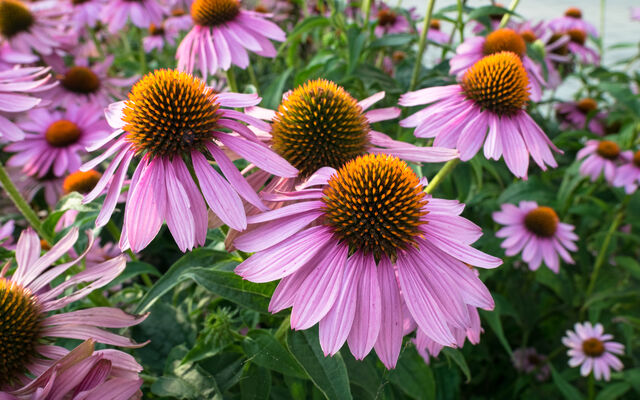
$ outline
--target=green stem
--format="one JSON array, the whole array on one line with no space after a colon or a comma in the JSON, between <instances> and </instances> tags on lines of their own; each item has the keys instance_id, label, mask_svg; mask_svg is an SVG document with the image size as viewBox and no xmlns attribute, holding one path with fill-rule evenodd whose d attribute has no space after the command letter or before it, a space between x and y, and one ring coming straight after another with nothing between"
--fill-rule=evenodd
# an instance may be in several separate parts
<instances>
[{"instance_id":1,"label":"green stem","mask_svg":"<svg viewBox=\"0 0 640 400\"><path fill-rule=\"evenodd\" d=\"M593 373L591 373L588 378L588 400L594 400L595 398L595 381Z\"/></svg>"},{"instance_id":2,"label":"green stem","mask_svg":"<svg viewBox=\"0 0 640 400\"><path fill-rule=\"evenodd\" d=\"M226 73L227 81L228 85L232 92L237 93L239 93L236 81L235 75L233 71L233 66L226 71Z\"/></svg>"},{"instance_id":3,"label":"green stem","mask_svg":"<svg viewBox=\"0 0 640 400\"><path fill-rule=\"evenodd\" d=\"M371 9L372 1L370 0L365 0L363 4L363 9L365 16L365 18L363 24L365 31L369 25L369 22L371 13Z\"/></svg>"},{"instance_id":4,"label":"green stem","mask_svg":"<svg viewBox=\"0 0 640 400\"><path fill-rule=\"evenodd\" d=\"M460 161L458 158L448 161L439 171L429 183L425 189L425 193L431 194L444 179L445 177L449 175Z\"/></svg>"},{"instance_id":5,"label":"green stem","mask_svg":"<svg viewBox=\"0 0 640 400\"><path fill-rule=\"evenodd\" d=\"M138 54L140 65L141 75L145 75L148 71L148 68L146 59L146 55L142 40L144 36L144 32L141 30L139 30L140 33L138 45Z\"/></svg>"},{"instance_id":6,"label":"green stem","mask_svg":"<svg viewBox=\"0 0 640 400\"><path fill-rule=\"evenodd\" d=\"M621 205L620 209L614 218L605 237L595 262L586 293L585 298L589 298L594 289L596 281L605 259L609 245L614 234L622 222L624 218L627 204L630 198L628 195Z\"/></svg>"},{"instance_id":7,"label":"green stem","mask_svg":"<svg viewBox=\"0 0 640 400\"><path fill-rule=\"evenodd\" d=\"M41 238L47 241L50 245L54 245L54 237L45 231L40 220L35 212L20 193L10 178L2 163L0 163L0 184L9 197L34 230L38 233Z\"/></svg>"},{"instance_id":8,"label":"green stem","mask_svg":"<svg viewBox=\"0 0 640 400\"><path fill-rule=\"evenodd\" d=\"M604 44L605 22L605 16L606 4L605 0L601 0L600 3L600 37L599 44L600 56L603 61L604 59Z\"/></svg>"},{"instance_id":9,"label":"green stem","mask_svg":"<svg viewBox=\"0 0 640 400\"><path fill-rule=\"evenodd\" d=\"M278 328L274 335L274 338L279 341L282 341L284 338L289 329L290 325L290 315L283 320L281 324Z\"/></svg>"},{"instance_id":10,"label":"green stem","mask_svg":"<svg viewBox=\"0 0 640 400\"><path fill-rule=\"evenodd\" d=\"M259 84L253 67L251 63L248 66L247 70L249 74L250 80L252 84L255 88L257 93L259 94L260 92Z\"/></svg>"},{"instance_id":11,"label":"green stem","mask_svg":"<svg viewBox=\"0 0 640 400\"><path fill-rule=\"evenodd\" d=\"M410 84L409 91L411 91L415 89L419 76L422 63L422 59L425 51L427 47L427 34L430 26L435 0L429 0L427 7L427 11L424 22L422 31L419 39L418 50Z\"/></svg>"},{"instance_id":12,"label":"green stem","mask_svg":"<svg viewBox=\"0 0 640 400\"><path fill-rule=\"evenodd\" d=\"M500 23L499 28L504 28L507 24L511 16L511 13L506 13L508 14L504 14ZM513 12L517 6L520 0L512 0L512 1L509 7L509 11Z\"/></svg>"},{"instance_id":13,"label":"green stem","mask_svg":"<svg viewBox=\"0 0 640 400\"><path fill-rule=\"evenodd\" d=\"M458 11L456 27L459 29L460 37L461 44L464 40L464 33L463 12L463 0L457 0L457 11Z\"/></svg>"}]
</instances>

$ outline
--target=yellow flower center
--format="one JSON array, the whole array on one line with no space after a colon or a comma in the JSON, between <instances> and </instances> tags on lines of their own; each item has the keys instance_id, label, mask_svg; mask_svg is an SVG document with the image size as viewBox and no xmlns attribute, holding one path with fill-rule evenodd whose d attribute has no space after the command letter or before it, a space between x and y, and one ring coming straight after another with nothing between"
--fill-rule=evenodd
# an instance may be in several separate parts
<instances>
[{"instance_id":1,"label":"yellow flower center","mask_svg":"<svg viewBox=\"0 0 640 400\"><path fill-rule=\"evenodd\" d=\"M82 134L81 129L73 122L66 120L58 120L49 125L45 133L45 139L51 146L58 147L65 147L70 145L76 143Z\"/></svg>"},{"instance_id":2,"label":"yellow flower center","mask_svg":"<svg viewBox=\"0 0 640 400\"><path fill-rule=\"evenodd\" d=\"M27 372L27 366L37 355L36 347L41 334L43 317L36 299L30 291L7 279L0 277L0 387L18 382L17 377Z\"/></svg>"},{"instance_id":3,"label":"yellow flower center","mask_svg":"<svg viewBox=\"0 0 640 400\"><path fill-rule=\"evenodd\" d=\"M100 80L96 74L89 68L81 66L72 66L65 74L59 78L63 87L68 90L80 94L87 94L95 93L100 88L101 84Z\"/></svg>"},{"instance_id":4,"label":"yellow flower center","mask_svg":"<svg viewBox=\"0 0 640 400\"><path fill-rule=\"evenodd\" d=\"M217 128L217 122L220 118L219 107L214 92L206 87L205 82L185 72L163 69L149 73L134 85L123 110L124 131L128 133L126 139L133 144L138 153L149 153L153 156L170 156L200 148L207 142L212 140L213 131Z\"/></svg>"},{"instance_id":5,"label":"yellow flower center","mask_svg":"<svg viewBox=\"0 0 640 400\"><path fill-rule=\"evenodd\" d=\"M554 236L557 230L559 219L556 213L551 207L541 206L530 211L525 217L524 225L531 232L540 237L546 238Z\"/></svg>"},{"instance_id":6,"label":"yellow flower center","mask_svg":"<svg viewBox=\"0 0 640 400\"><path fill-rule=\"evenodd\" d=\"M292 91L280 105L272 125L273 149L299 170L302 177L309 176L320 168L327 166L338 169L348 161L364 153L368 142L369 124L356 100L341 87L332 82L322 79L307 82Z\"/></svg>"},{"instance_id":7,"label":"yellow flower center","mask_svg":"<svg viewBox=\"0 0 640 400\"><path fill-rule=\"evenodd\" d=\"M197 25L204 26L217 26L233 20L240 13L240 4L238 0L194 0L191 7L191 15L193 20Z\"/></svg>"},{"instance_id":8,"label":"yellow flower center","mask_svg":"<svg viewBox=\"0 0 640 400\"><path fill-rule=\"evenodd\" d=\"M72 173L65 178L63 182L63 187L64 193L79 192L77 193L85 194L90 192L96 186L102 175L98 172L94 170L90 170L88 171L77 171Z\"/></svg>"},{"instance_id":9,"label":"yellow flower center","mask_svg":"<svg viewBox=\"0 0 640 400\"><path fill-rule=\"evenodd\" d=\"M604 343L596 338L590 338L582 342L582 347L583 351L587 356L596 358L601 356L605 352Z\"/></svg>"},{"instance_id":10,"label":"yellow flower center","mask_svg":"<svg viewBox=\"0 0 640 400\"><path fill-rule=\"evenodd\" d=\"M573 18L580 19L582 18L582 13L580 9L579 8L571 7L565 11L565 16Z\"/></svg>"},{"instance_id":11,"label":"yellow flower center","mask_svg":"<svg viewBox=\"0 0 640 400\"><path fill-rule=\"evenodd\" d=\"M0 0L0 35L7 38L11 38L19 33L27 31L34 23L35 19L28 7L18 0Z\"/></svg>"},{"instance_id":12,"label":"yellow flower center","mask_svg":"<svg viewBox=\"0 0 640 400\"><path fill-rule=\"evenodd\" d=\"M338 238L349 245L351 251L361 250L366 253L373 253L377 260L383 253L391 258L395 257L397 251L416 245L415 238L421 235L420 225L427 223L420 218L428 212L422 210L427 203L423 189L417 176L407 164L394 156L368 154L350 161L341 168L330 179L328 185L324 190L325 214L325 224L331 227Z\"/></svg>"},{"instance_id":13,"label":"yellow flower center","mask_svg":"<svg viewBox=\"0 0 640 400\"><path fill-rule=\"evenodd\" d=\"M499 52L485 57L474 64L465 74L462 79L461 85L467 97L473 100L484 109L499 115L511 115L524 108L529 100L528 77L520 59L514 52Z\"/></svg>"},{"instance_id":14,"label":"yellow flower center","mask_svg":"<svg viewBox=\"0 0 640 400\"><path fill-rule=\"evenodd\" d=\"M521 35L520 35L513 30L508 28L502 28L490 33L486 38L483 48L484 55L490 55L506 51L514 53L520 57L526 56L526 45L524 40Z\"/></svg>"},{"instance_id":15,"label":"yellow flower center","mask_svg":"<svg viewBox=\"0 0 640 400\"><path fill-rule=\"evenodd\" d=\"M599 142L596 152L602 157L609 160L616 160L620 153L620 148L618 144L612 141L606 140Z\"/></svg>"}]
</instances>

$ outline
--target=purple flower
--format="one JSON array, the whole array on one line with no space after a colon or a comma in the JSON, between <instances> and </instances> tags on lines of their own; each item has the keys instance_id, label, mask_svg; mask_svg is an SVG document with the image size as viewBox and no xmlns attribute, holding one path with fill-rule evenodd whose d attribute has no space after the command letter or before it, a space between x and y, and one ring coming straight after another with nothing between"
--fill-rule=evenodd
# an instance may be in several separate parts
<instances>
[{"instance_id":1,"label":"purple flower","mask_svg":"<svg viewBox=\"0 0 640 400\"><path fill-rule=\"evenodd\" d=\"M248 217L249 223L261 223L259 227L237 238L233 244L240 250L255 253L236 268L237 274L253 282L268 282L281 279L268 308L273 313L291 307L291 329L307 329L319 322L320 344L325 355L334 355L346 341L356 359L363 359L373 347L387 369L395 366L402 345L405 302L408 314L428 337L441 345L456 346L456 330L466 331L474 325L468 306L492 309L494 304L488 290L465 263L484 268L496 268L502 261L470 247L481 235L481 228L459 216L465 206L456 201L435 199L425 194L423 185L408 165L395 157L382 154L368 154L349 161L337 171L331 168L322 168L295 192L277 194L280 201L296 201L279 209Z\"/></svg>"},{"instance_id":2,"label":"purple flower","mask_svg":"<svg viewBox=\"0 0 640 400\"><path fill-rule=\"evenodd\" d=\"M13 322L5 333L4 353L0 365L0 390L12 391L32 381L27 374L39 376L67 353L67 349L51 344L42 344L43 339L64 338L85 340L92 339L100 343L125 347L137 347L142 346L126 338L101 328L125 328L142 322L146 317L129 315L116 308L98 307L67 312L51 313L60 310L110 282L124 270L126 263L124 257L120 256L70 276L60 284L53 286L52 282L82 260L94 241L89 231L89 246L79 257L67 262L53 266L50 265L71 250L78 237L78 228L73 228L41 257L41 243L36 233L29 228L23 231L16 246L17 268L11 276L7 276L9 263L0 272L0 289L4 294L0 302L0 310L3 315L14 315Z\"/></svg>"},{"instance_id":3,"label":"purple flower","mask_svg":"<svg viewBox=\"0 0 640 400\"><path fill-rule=\"evenodd\" d=\"M564 16L552 19L548 24L549 28L555 31L564 31L579 30L585 32L587 32L594 37L598 37L598 33L595 27L590 23L582 19L582 12L579 8L571 7L565 11Z\"/></svg>"},{"instance_id":4,"label":"purple flower","mask_svg":"<svg viewBox=\"0 0 640 400\"><path fill-rule=\"evenodd\" d=\"M441 24L440 20L436 19L432 19L430 22L430 26L427 33L427 39L440 44L445 44L449 43L450 39L450 35L446 33L441 30Z\"/></svg>"},{"instance_id":5,"label":"purple flower","mask_svg":"<svg viewBox=\"0 0 640 400\"><path fill-rule=\"evenodd\" d=\"M160 25L164 17L168 12L164 5L156 0L138 0L134 1L128 0L109 0L102 10L101 19L108 27L109 32L114 33L122 30L129 19L136 26L142 29L146 29L152 24Z\"/></svg>"},{"instance_id":6,"label":"purple flower","mask_svg":"<svg viewBox=\"0 0 640 400\"><path fill-rule=\"evenodd\" d=\"M549 377L550 373L550 369L548 364L547 357L538 353L535 348L519 348L513 351L513 364L516 370L529 374L534 373L537 380L540 382L546 381Z\"/></svg>"},{"instance_id":7,"label":"purple flower","mask_svg":"<svg viewBox=\"0 0 640 400\"><path fill-rule=\"evenodd\" d=\"M48 83L50 76L48 73L50 68L33 67L31 68L13 68L15 69L0 72L0 142L7 141L17 141L24 138L24 131L7 118L16 114L30 110L37 106L41 103L41 99L29 95L29 94L42 91L53 86Z\"/></svg>"},{"instance_id":8,"label":"purple flower","mask_svg":"<svg viewBox=\"0 0 640 400\"><path fill-rule=\"evenodd\" d=\"M618 144L612 141L606 140L601 141L595 140L588 140L583 148L577 154L577 159L587 158L582 163L580 167L580 173L591 178L591 181L596 181L603 172L608 183L612 185L616 177L617 165L621 160L620 156L621 152Z\"/></svg>"},{"instance_id":9,"label":"purple flower","mask_svg":"<svg viewBox=\"0 0 640 400\"><path fill-rule=\"evenodd\" d=\"M632 7L631 10L631 19L633 20L640 21L640 7Z\"/></svg>"},{"instance_id":10,"label":"purple flower","mask_svg":"<svg viewBox=\"0 0 640 400\"><path fill-rule=\"evenodd\" d=\"M13 220L10 220L4 224L0 226L0 247L11 250L15 248L14 242L13 235L15 224Z\"/></svg>"},{"instance_id":11,"label":"purple flower","mask_svg":"<svg viewBox=\"0 0 640 400\"><path fill-rule=\"evenodd\" d=\"M631 151L626 151L621 154L621 159L625 162L617 170L616 176L614 180L614 186L620 187L623 186L627 194L631 194L637 189L640 182L640 151L633 152Z\"/></svg>"},{"instance_id":12,"label":"purple flower","mask_svg":"<svg viewBox=\"0 0 640 400\"><path fill-rule=\"evenodd\" d=\"M379 37L389 34L408 33L412 30L412 26L409 20L402 13L392 9L387 5L381 2L379 7L373 6L371 12L371 21L377 21L374 31L375 35Z\"/></svg>"},{"instance_id":13,"label":"purple flower","mask_svg":"<svg viewBox=\"0 0 640 400\"><path fill-rule=\"evenodd\" d=\"M140 160L132 177L125 209L124 223L120 246L137 252L146 247L157 234L165 220L180 249L184 251L205 243L207 228L207 203L215 214L233 229L245 230L247 222L241 198L266 209L256 194L220 147L222 145L266 171L277 176L292 177L297 175L297 170L259 141L242 122L265 127L266 123L227 107L248 107L261 102L259 96L231 93L216 93L192 75L174 70L158 70L144 76L132 89L128 100L114 103L106 110L107 120L115 131L107 138L93 146L90 152L115 140L102 155L83 165L82 170L91 169L111 156L115 157L92 192L85 197L85 203L94 200L108 187L105 201L96 221L97 226L105 225L113 212L130 165L134 157ZM224 178L210 165L209 157L217 162ZM199 186L192 178L189 167L193 167ZM229 134L222 129L234 131Z\"/></svg>"},{"instance_id":14,"label":"purple flower","mask_svg":"<svg viewBox=\"0 0 640 400\"><path fill-rule=\"evenodd\" d=\"M175 24L165 24L157 25L153 24L149 27L148 34L143 40L143 46L146 52L150 52L155 49L162 51L165 46L174 46L179 32Z\"/></svg>"},{"instance_id":15,"label":"purple flower","mask_svg":"<svg viewBox=\"0 0 640 400\"><path fill-rule=\"evenodd\" d=\"M567 263L574 264L573 260L567 251L578 251L574 242L579 238L573 231L575 226L560 222L556 213L551 207L539 206L535 201L521 201L518 206L510 204L503 204L500 211L493 213L493 218L498 224L507 225L495 233L498 238L505 238L501 245L505 250L506 256L513 256L522 251L522 259L528 263L530 269L534 271L538 269L543 261L555 273L559 273L559 263L558 254Z\"/></svg>"},{"instance_id":16,"label":"purple flower","mask_svg":"<svg viewBox=\"0 0 640 400\"><path fill-rule=\"evenodd\" d=\"M595 379L599 380L603 379L609 382L611 369L618 371L622 370L623 365L619 359L614 354L624 354L624 346L619 343L611 341L614 337L609 334L605 334L602 324L598 323L594 326L589 322L584 323L576 323L574 326L574 331L566 330L566 336L562 338L562 343L569 348L567 353L570 358L569 363L569 367L575 367L581 365L580 372L582 376L587 376L593 371Z\"/></svg>"},{"instance_id":17,"label":"purple flower","mask_svg":"<svg viewBox=\"0 0 640 400\"><path fill-rule=\"evenodd\" d=\"M65 112L51 111L41 108L29 111L27 119L18 123L19 127L28 133L23 140L9 145L4 150L15 153L6 164L15 167L22 166L23 173L41 178L51 172L58 177L77 170L81 164L81 154L85 154L85 148L96 142L102 141L108 134L108 126L102 116L100 108L90 104L84 107L71 104Z\"/></svg>"},{"instance_id":18,"label":"purple flower","mask_svg":"<svg viewBox=\"0 0 640 400\"><path fill-rule=\"evenodd\" d=\"M549 148L561 153L552 143L524 109L529 99L528 84L528 77L520 59L516 54L509 52L503 52L485 57L468 69L459 84L440 87L432 87L404 94L400 98L399 104L405 106L430 105L400 122L401 127L416 127L414 135L418 137L435 137L434 146L438 146L459 149L461 161L470 160L484 144L484 157L497 160L503 155L508 168L516 176L526 179L530 155L542 170L546 170L545 164L554 167L558 166Z\"/></svg>"},{"instance_id":19,"label":"purple flower","mask_svg":"<svg viewBox=\"0 0 640 400\"><path fill-rule=\"evenodd\" d=\"M203 77L215 72L219 68L227 71L232 64L244 69L249 65L248 50L264 57L272 58L276 56L276 50L269 39L281 42L286 39L285 33L275 24L267 20L265 14L241 9L239 0L194 0L191 9L191 16L195 25L179 45L176 55L178 62L178 69L189 72L199 69Z\"/></svg>"},{"instance_id":20,"label":"purple flower","mask_svg":"<svg viewBox=\"0 0 640 400\"><path fill-rule=\"evenodd\" d=\"M525 70L529 78L529 84L530 96L533 101L540 101L542 94L542 88L546 85L540 66L536 65L526 54L526 43L520 34L509 28L502 28L490 33L485 37L472 37L467 39L457 47L456 54L450 61L450 73L461 79L469 68L470 68L485 56L502 52L507 51L517 55L521 60Z\"/></svg>"},{"instance_id":21,"label":"purple flower","mask_svg":"<svg viewBox=\"0 0 640 400\"><path fill-rule=\"evenodd\" d=\"M598 104L593 98L584 98L578 101L560 103L556 105L556 113L557 117L560 122L560 128L564 130L573 129L587 129L592 132L601 136L605 134L605 123L606 113L598 111Z\"/></svg>"}]
</instances>

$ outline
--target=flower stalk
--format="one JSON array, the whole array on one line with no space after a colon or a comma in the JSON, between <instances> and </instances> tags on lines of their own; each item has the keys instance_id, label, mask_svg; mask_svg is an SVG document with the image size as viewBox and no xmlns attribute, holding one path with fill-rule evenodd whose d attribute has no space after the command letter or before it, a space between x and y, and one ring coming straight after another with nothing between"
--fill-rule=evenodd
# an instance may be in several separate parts
<instances>
[{"instance_id":1,"label":"flower stalk","mask_svg":"<svg viewBox=\"0 0 640 400\"><path fill-rule=\"evenodd\" d=\"M499 27L499 29L504 28L507 24L511 16L511 13L507 13L505 14L504 14L501 20ZM513 12L517 6L520 0L512 0L512 1L509 7L509 12Z\"/></svg>"},{"instance_id":2,"label":"flower stalk","mask_svg":"<svg viewBox=\"0 0 640 400\"><path fill-rule=\"evenodd\" d=\"M431 194L444 179L450 174L460 161L457 157L445 163L445 165L443 166L429 183L425 189L425 193Z\"/></svg>"},{"instance_id":3,"label":"flower stalk","mask_svg":"<svg viewBox=\"0 0 640 400\"><path fill-rule=\"evenodd\" d=\"M430 26L435 0L429 0L427 7L427 12L424 21L423 28L421 32L419 41L418 50L410 84L409 91L414 90L417 84L422 63L422 59L427 47L427 34Z\"/></svg>"}]
</instances>

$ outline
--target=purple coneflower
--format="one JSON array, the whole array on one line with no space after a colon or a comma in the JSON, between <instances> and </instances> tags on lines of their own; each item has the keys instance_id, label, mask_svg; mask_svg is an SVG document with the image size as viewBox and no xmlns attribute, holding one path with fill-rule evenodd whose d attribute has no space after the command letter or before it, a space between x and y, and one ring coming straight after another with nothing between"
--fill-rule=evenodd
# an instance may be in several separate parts
<instances>
[{"instance_id":1,"label":"purple coneflower","mask_svg":"<svg viewBox=\"0 0 640 400\"><path fill-rule=\"evenodd\" d=\"M121 351L115 350L94 350L94 340L90 339L84 342L65 355L65 351L61 351L62 358L58 360L39 376L25 386L5 394L4 400L64 399L95 399L128 400L141 397L139 390L143 380L137 376L143 369L132 356Z\"/></svg>"},{"instance_id":2,"label":"purple coneflower","mask_svg":"<svg viewBox=\"0 0 640 400\"><path fill-rule=\"evenodd\" d=\"M69 19L70 11L68 7L62 7L55 1L31 2L16 0L0 0L0 42L7 42L11 48L18 52L28 54L34 51L42 55L52 54L54 50L68 44L69 36L65 29L71 24Z\"/></svg>"},{"instance_id":3,"label":"purple coneflower","mask_svg":"<svg viewBox=\"0 0 640 400\"><path fill-rule=\"evenodd\" d=\"M151 24L148 31L148 35L143 40L143 46L146 52L150 52L155 49L162 51L166 45L170 46L174 46L179 32L176 25L164 23L160 25Z\"/></svg>"},{"instance_id":4,"label":"purple coneflower","mask_svg":"<svg viewBox=\"0 0 640 400\"><path fill-rule=\"evenodd\" d=\"M7 171L12 181L16 186L24 198L29 202L33 201L36 195L43 190L45 202L51 207L54 207L63 194L63 190L62 186L64 178L55 176L51 170L44 176L40 178L33 176L26 175L20 168L7 167Z\"/></svg>"},{"instance_id":5,"label":"purple coneflower","mask_svg":"<svg viewBox=\"0 0 640 400\"><path fill-rule=\"evenodd\" d=\"M41 257L41 243L36 233L30 229L23 230L16 247L17 268L11 276L7 276L8 264L0 272L0 292L4 293L0 300L1 315L12 315L3 337L3 356L0 362L0 390L12 391L32 381L29 375L39 376L69 351L53 344L44 344L42 340L53 338L64 338L85 340L92 339L100 343L125 347L136 347L141 346L129 339L100 328L125 328L142 322L146 317L129 315L116 308L98 307L67 312L50 313L60 310L110 282L124 270L126 263L123 256L109 260L94 267L70 276L60 284L53 286L52 282L82 260L87 251L71 261L51 267L51 264L71 250L78 237L78 228L73 228ZM89 236L88 249L93 243L93 238Z\"/></svg>"},{"instance_id":6,"label":"purple coneflower","mask_svg":"<svg viewBox=\"0 0 640 400\"><path fill-rule=\"evenodd\" d=\"M9 141L17 141L23 139L25 134L23 130L7 118L16 114L27 111L32 109L41 103L41 99L29 95L29 94L49 89L52 85L48 83L50 76L48 73L50 68L33 67L29 68L16 68L5 71L0 71L0 142Z\"/></svg>"},{"instance_id":7,"label":"purple coneflower","mask_svg":"<svg viewBox=\"0 0 640 400\"><path fill-rule=\"evenodd\" d=\"M114 98L121 98L123 89L128 89L139 77L123 78L109 77L108 72L114 60L114 55L109 55L102 61L90 64L87 58L76 58L74 65L67 67L61 58L51 57L48 61L53 67L56 73L56 79L60 84L42 95L58 104L65 104L76 103L80 105L94 104L100 107L105 107L111 103Z\"/></svg>"},{"instance_id":8,"label":"purple coneflower","mask_svg":"<svg viewBox=\"0 0 640 400\"><path fill-rule=\"evenodd\" d=\"M469 38L457 47L456 54L450 61L450 73L456 75L459 79L463 77L467 70L484 57L489 55L496 54L503 52L510 52L518 56L521 60L528 77L531 100L540 101L542 94L542 89L546 84L540 66L536 65L526 54L527 49L525 41L520 34L509 28L502 28L490 33L485 37L480 36Z\"/></svg>"},{"instance_id":9,"label":"purple coneflower","mask_svg":"<svg viewBox=\"0 0 640 400\"><path fill-rule=\"evenodd\" d=\"M138 0L134 1L128 0L109 0L102 10L101 19L108 27L109 32L115 33L123 29L129 18L133 24L139 28L146 29L152 24L161 24L167 12L164 5L156 0Z\"/></svg>"},{"instance_id":10,"label":"purple coneflower","mask_svg":"<svg viewBox=\"0 0 640 400\"><path fill-rule=\"evenodd\" d=\"M394 10L384 3L380 3L378 7L373 7L371 11L371 21L377 21L374 32L377 37L381 37L388 34L408 33L413 29L408 19L400 12Z\"/></svg>"},{"instance_id":11,"label":"purple coneflower","mask_svg":"<svg viewBox=\"0 0 640 400\"><path fill-rule=\"evenodd\" d=\"M522 259L528 263L530 270L536 271L543 261L555 273L559 272L559 254L566 263L575 263L567 251L578 251L574 242L578 240L578 236L573 232L574 226L560 222L556 212L550 207L540 206L534 201L521 201L518 206L510 204L503 204L500 211L493 213L493 219L498 223L506 226L496 232L496 237L505 238L501 245L505 250L506 256L513 256L522 251Z\"/></svg>"},{"instance_id":12,"label":"purple coneflower","mask_svg":"<svg viewBox=\"0 0 640 400\"><path fill-rule=\"evenodd\" d=\"M18 64L29 64L37 62L39 58L38 56L32 53L25 53L19 52L11 48L8 42L0 42L0 71L5 71L13 68Z\"/></svg>"},{"instance_id":13,"label":"purple coneflower","mask_svg":"<svg viewBox=\"0 0 640 400\"><path fill-rule=\"evenodd\" d=\"M621 154L621 158L624 162L623 165L619 166L614 181L614 186L618 187L623 186L627 194L635 192L640 184L640 150L635 152L630 151L626 151Z\"/></svg>"},{"instance_id":14,"label":"purple coneflower","mask_svg":"<svg viewBox=\"0 0 640 400\"><path fill-rule=\"evenodd\" d=\"M440 20L436 19L432 19L427 33L427 39L440 44L445 44L449 43L450 39L450 35L446 33L441 30L441 24Z\"/></svg>"},{"instance_id":15,"label":"purple coneflower","mask_svg":"<svg viewBox=\"0 0 640 400\"><path fill-rule=\"evenodd\" d=\"M68 8L72 10L71 14L71 18L75 24L75 31L80 32L85 31L86 28L95 28L100 20L101 13L107 2L106 0L63 0L58 3L66 4Z\"/></svg>"},{"instance_id":16,"label":"purple coneflower","mask_svg":"<svg viewBox=\"0 0 640 400\"><path fill-rule=\"evenodd\" d=\"M556 112L557 118L560 122L560 128L564 130L573 129L587 129L591 132L600 135L605 135L605 120L606 114L603 112L598 112L598 103L593 98L584 98L578 101L559 103L556 107Z\"/></svg>"},{"instance_id":17,"label":"purple coneflower","mask_svg":"<svg viewBox=\"0 0 640 400\"><path fill-rule=\"evenodd\" d=\"M178 62L178 69L191 72L198 68L204 78L209 72L213 73L219 68L227 71L232 64L244 69L250 64L247 49L261 56L272 58L276 56L276 50L269 39L282 42L286 39L285 33L275 24L267 20L265 14L242 9L239 0L194 0L191 9L191 16L195 25L179 45L176 55Z\"/></svg>"},{"instance_id":18,"label":"purple coneflower","mask_svg":"<svg viewBox=\"0 0 640 400\"><path fill-rule=\"evenodd\" d=\"M596 181L603 172L608 183L612 185L616 177L617 164L622 161L621 157L621 151L619 145L613 141L605 140L600 141L596 140L588 140L583 148L577 154L577 159L587 158L582 163L580 167L580 173L591 178L591 181Z\"/></svg>"},{"instance_id":19,"label":"purple coneflower","mask_svg":"<svg viewBox=\"0 0 640 400\"><path fill-rule=\"evenodd\" d=\"M598 33L595 27L590 23L582 19L582 12L579 8L571 7L565 11L564 16L555 18L548 22L548 27L554 31L562 31L579 30L585 32L587 32L594 37L598 37Z\"/></svg>"},{"instance_id":20,"label":"purple coneflower","mask_svg":"<svg viewBox=\"0 0 640 400\"><path fill-rule=\"evenodd\" d=\"M206 86L204 82L184 72L173 70L158 70L144 76L131 90L128 100L114 103L106 110L107 120L115 132L89 150L95 150L111 141L116 140L103 154L82 166L83 170L91 169L115 153L115 157L92 192L85 197L85 202L93 201L108 186L105 202L96 220L97 227L107 223L114 209L130 164L134 157L140 160L133 175L126 203L123 231L120 244L123 249L130 247L135 253L146 247L157 234L165 220L181 251L205 244L207 226L207 203L214 213L233 229L242 230L246 228L246 216L240 196L252 203L266 209L255 192L221 149L220 144L262 169L277 176L292 177L297 175L297 170L259 141L241 121L262 126L267 124L245 114L226 107L246 107L255 105L261 100L258 96L232 93L216 93ZM225 178L218 173L209 162L210 158L217 162ZM193 168L200 185L193 180L188 165Z\"/></svg>"},{"instance_id":21,"label":"purple coneflower","mask_svg":"<svg viewBox=\"0 0 640 400\"><path fill-rule=\"evenodd\" d=\"M24 139L6 146L6 151L15 153L6 164L10 166L22 166L23 173L41 178L50 172L59 177L67 173L75 171L81 166L81 154L85 153L85 148L96 142L100 142L109 135L108 126L102 116L100 107L89 104L83 107L71 104L65 112L47 110L42 108L35 109L28 112L28 118L18 123L19 127L27 132Z\"/></svg>"},{"instance_id":22,"label":"purple coneflower","mask_svg":"<svg viewBox=\"0 0 640 400\"><path fill-rule=\"evenodd\" d=\"M516 370L529 374L534 372L536 379L540 382L546 381L549 378L550 370L546 356L539 354L535 348L531 347L529 348L519 348L513 351L513 364Z\"/></svg>"},{"instance_id":23,"label":"purple coneflower","mask_svg":"<svg viewBox=\"0 0 640 400\"><path fill-rule=\"evenodd\" d=\"M0 247L7 249L14 249L15 247L13 244L13 233L15 226L14 220L10 220L4 224L0 226Z\"/></svg>"},{"instance_id":24,"label":"purple coneflower","mask_svg":"<svg viewBox=\"0 0 640 400\"><path fill-rule=\"evenodd\" d=\"M623 365L619 359L614 354L624 354L624 345L616 342L612 342L613 336L609 334L605 334L602 324L598 323L593 326L589 321L581 324L577 322L574 326L575 331L566 330L566 336L562 338L562 343L569 348L567 353L570 358L569 362L569 366L574 367L581 365L580 372L582 376L587 376L593 370L595 379L599 380L603 378L608 382L610 379L610 370L622 371Z\"/></svg>"},{"instance_id":25,"label":"purple coneflower","mask_svg":"<svg viewBox=\"0 0 640 400\"><path fill-rule=\"evenodd\" d=\"M407 93L401 96L399 104L405 106L432 104L426 108L401 121L400 125L406 127L416 127L414 134L418 137L435 137L434 146L439 146L459 149L461 161L466 161L472 158L484 144L484 157L497 160L503 155L508 168L513 174L526 179L530 155L542 170L546 170L545 164L554 167L558 166L549 148L561 153L524 109L529 100L528 77L520 59L516 54L509 52L502 52L484 57L470 68L461 79L461 83L442 87L433 87Z\"/></svg>"},{"instance_id":26,"label":"purple coneflower","mask_svg":"<svg viewBox=\"0 0 640 400\"><path fill-rule=\"evenodd\" d=\"M575 28L577 29L563 30L553 30L555 37L562 36L568 36L569 40L566 44L566 49L562 45L556 52L563 54L571 54L575 56L580 63L591 65L599 65L600 59L600 55L596 50L591 48L586 45L587 38L587 34L584 30Z\"/></svg>"},{"instance_id":27,"label":"purple coneflower","mask_svg":"<svg viewBox=\"0 0 640 400\"><path fill-rule=\"evenodd\" d=\"M299 200L293 204L248 218L250 223L265 223L258 228L238 237L234 244L240 250L255 253L236 268L237 274L253 282L267 282L281 279L270 303L269 310L274 313L292 306L291 329L307 329L319 322L320 343L325 355L334 355L346 341L356 359L363 359L373 347L388 369L395 366L402 345L403 331L403 302L420 329L435 342L451 347L457 343L454 330L471 328L472 320L467 306L492 309L494 304L488 290L464 262L484 268L497 268L503 261L470 247L481 235L481 229L460 215L465 206L455 201L435 199L426 194L420 180L407 164L395 157L382 154L367 154L348 162L337 171L325 167L312 176L301 190L277 195L282 201Z\"/></svg>"}]
</instances>

